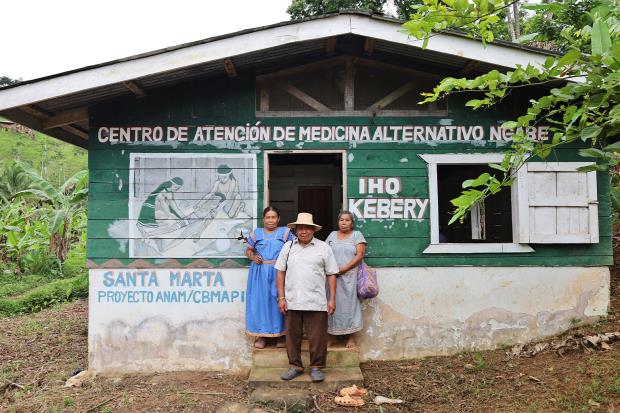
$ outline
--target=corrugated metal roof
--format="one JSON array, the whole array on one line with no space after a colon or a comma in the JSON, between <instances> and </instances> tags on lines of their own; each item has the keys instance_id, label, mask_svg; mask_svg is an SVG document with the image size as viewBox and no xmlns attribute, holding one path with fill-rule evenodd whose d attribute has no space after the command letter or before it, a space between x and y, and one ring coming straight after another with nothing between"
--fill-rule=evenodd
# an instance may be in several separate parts
<instances>
[{"instance_id":1,"label":"corrugated metal roof","mask_svg":"<svg viewBox=\"0 0 620 413\"><path fill-rule=\"evenodd\" d=\"M87 147L87 140L83 136L89 127L87 119L65 127L42 130L41 125L42 119L70 109L88 107L111 99L134 94L124 83L120 82L97 87L87 88L68 94L30 103L26 107L22 106L3 110L1 114L27 126L80 146ZM254 75L268 73L282 68L326 58L325 37L306 41L291 42L230 57L239 75ZM432 70L436 73L449 73L461 70L471 61L456 54L444 53L380 39L377 38L371 58L382 61L408 63L417 67L421 70ZM148 74L131 80L137 86L150 94L162 88L199 78L214 78L227 76L222 59L196 64L190 64L171 70ZM299 23L301 21L292 21L247 30L154 51L37 79L26 81L0 89L0 92L12 89L31 87L44 81L121 63L137 61L144 58L172 52L199 45ZM338 42L335 54L362 55L365 37L353 34L338 35ZM397 20L355 11L348 11L302 20L310 22L341 15L365 16L371 19L396 23L402 23ZM541 54L550 54L549 51L499 42L499 44L516 49L531 51ZM498 66L482 62L477 62L474 71L485 71ZM451 33L455 36L463 38L463 34Z\"/></svg>"}]
</instances>

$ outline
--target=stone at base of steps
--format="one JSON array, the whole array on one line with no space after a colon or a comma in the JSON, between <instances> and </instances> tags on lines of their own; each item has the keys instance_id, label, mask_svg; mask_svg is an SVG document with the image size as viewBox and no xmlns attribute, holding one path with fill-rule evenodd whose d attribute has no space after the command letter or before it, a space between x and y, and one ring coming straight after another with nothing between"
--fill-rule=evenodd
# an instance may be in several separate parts
<instances>
[{"instance_id":1,"label":"stone at base of steps","mask_svg":"<svg viewBox=\"0 0 620 413\"><path fill-rule=\"evenodd\" d=\"M268 413L267 411L259 407L254 406L242 403L234 402L229 402L231 403L226 403L218 408L214 413Z\"/></svg>"},{"instance_id":2,"label":"stone at base of steps","mask_svg":"<svg viewBox=\"0 0 620 413\"><path fill-rule=\"evenodd\" d=\"M313 390L330 391L354 384L361 386L363 385L363 377L360 367L327 368L323 370L326 377L324 382L318 383L312 383L308 369L302 375L290 381L285 381L280 378L281 374L287 369L279 367L275 368L261 367L252 369L248 381L249 386L255 388L260 386L264 386L280 388L308 388Z\"/></svg>"},{"instance_id":3,"label":"stone at base of steps","mask_svg":"<svg viewBox=\"0 0 620 413\"><path fill-rule=\"evenodd\" d=\"M264 404L279 409L286 409L286 411L305 411L310 408L314 407L314 401L311 393L306 389L284 388L277 388L262 386L254 390L249 397L251 402Z\"/></svg>"}]
</instances>

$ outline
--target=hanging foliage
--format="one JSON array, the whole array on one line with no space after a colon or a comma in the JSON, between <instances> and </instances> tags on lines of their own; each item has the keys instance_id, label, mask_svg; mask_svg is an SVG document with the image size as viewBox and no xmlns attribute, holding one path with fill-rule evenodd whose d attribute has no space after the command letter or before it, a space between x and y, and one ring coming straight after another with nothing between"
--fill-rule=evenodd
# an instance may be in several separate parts
<instances>
[{"instance_id":1,"label":"hanging foliage","mask_svg":"<svg viewBox=\"0 0 620 413\"><path fill-rule=\"evenodd\" d=\"M511 147L506 153L502 163L489 165L498 171L497 176L488 175L464 182L462 195L451 201L455 208L451 222L464 218L474 204L512 184L516 171L526 162L534 157L545 158L557 147L576 141L584 142L587 148L580 151L581 156L596 158L597 164L580 170L614 170L620 161L620 143L614 141L620 131L620 11L612 1L604 0L588 12L589 24L582 26L566 25L560 33L566 48L565 54L549 57L541 67L526 65L504 73L494 70L473 79L445 77L421 103L433 102L456 93L474 93L480 96L465 103L474 110L488 108L502 101L515 89L542 85L549 86L549 93L537 99L532 99L526 112L501 127L515 129ZM424 48L437 31L453 28L457 28L477 37L484 43L493 42L493 31L500 19L497 15L513 3L500 0L424 0L424 5L417 7L417 11L404 26L409 34L423 41ZM522 7L538 14L566 13L571 2L528 5ZM524 134L525 128L542 124L550 124L551 142L536 141ZM620 191L612 191L613 204L620 208ZM527 39L534 41L539 34L530 34Z\"/></svg>"}]
</instances>

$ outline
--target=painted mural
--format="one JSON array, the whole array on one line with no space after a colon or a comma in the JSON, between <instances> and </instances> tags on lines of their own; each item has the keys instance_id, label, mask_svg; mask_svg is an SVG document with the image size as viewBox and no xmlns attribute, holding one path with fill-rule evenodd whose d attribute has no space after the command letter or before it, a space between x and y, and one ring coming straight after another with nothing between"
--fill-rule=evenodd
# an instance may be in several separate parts
<instances>
[{"instance_id":1,"label":"painted mural","mask_svg":"<svg viewBox=\"0 0 620 413\"><path fill-rule=\"evenodd\" d=\"M243 257L245 246L236 239L240 233L248 233L255 226L256 196L257 191L256 176L256 156L252 154L156 153L133 153L130 158L129 223L129 253L131 258L215 258Z\"/></svg>"}]
</instances>

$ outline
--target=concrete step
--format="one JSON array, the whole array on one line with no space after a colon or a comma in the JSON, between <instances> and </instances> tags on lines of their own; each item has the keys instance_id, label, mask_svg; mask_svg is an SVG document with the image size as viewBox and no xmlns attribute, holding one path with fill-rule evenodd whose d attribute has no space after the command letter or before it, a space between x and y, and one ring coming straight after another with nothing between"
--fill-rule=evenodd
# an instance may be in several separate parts
<instances>
[{"instance_id":1,"label":"concrete step","mask_svg":"<svg viewBox=\"0 0 620 413\"><path fill-rule=\"evenodd\" d=\"M248 382L250 387L255 388L264 386L282 388L310 388L314 390L330 391L354 384L361 386L363 385L363 377L360 367L325 368L324 370L326 378L324 382L320 383L312 383L308 368L304 374L290 381L284 381L279 377L287 368L257 367L251 370Z\"/></svg>"},{"instance_id":2,"label":"concrete step","mask_svg":"<svg viewBox=\"0 0 620 413\"><path fill-rule=\"evenodd\" d=\"M272 347L268 347L264 349L255 349L253 352L253 358L252 367L258 367L287 368L289 364L287 355L285 349ZM331 368L359 367L359 353L357 349L350 349L343 346L336 346L328 348L326 365ZM302 361L305 366L310 366L310 361L308 347L307 343L302 343Z\"/></svg>"}]
</instances>

